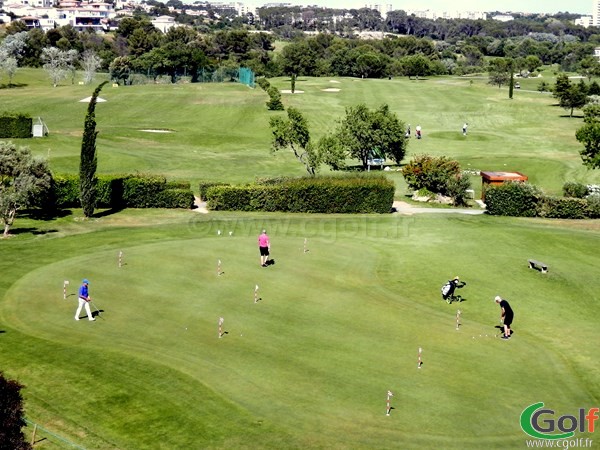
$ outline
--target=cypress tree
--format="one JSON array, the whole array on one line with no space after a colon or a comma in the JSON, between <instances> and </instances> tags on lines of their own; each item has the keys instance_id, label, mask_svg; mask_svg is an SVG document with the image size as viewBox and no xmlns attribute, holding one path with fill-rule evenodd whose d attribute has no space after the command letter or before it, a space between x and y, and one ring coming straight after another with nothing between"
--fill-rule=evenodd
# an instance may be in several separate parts
<instances>
[{"instance_id":1,"label":"cypress tree","mask_svg":"<svg viewBox=\"0 0 600 450\"><path fill-rule=\"evenodd\" d=\"M96 196L96 185L97 181L96 174L97 165L96 146L96 139L98 132L96 131L95 108L98 96L101 90L107 82L106 80L96 88L89 103L85 120L80 159L80 171L79 176L80 200L84 215L87 218L91 217L94 212Z\"/></svg>"}]
</instances>

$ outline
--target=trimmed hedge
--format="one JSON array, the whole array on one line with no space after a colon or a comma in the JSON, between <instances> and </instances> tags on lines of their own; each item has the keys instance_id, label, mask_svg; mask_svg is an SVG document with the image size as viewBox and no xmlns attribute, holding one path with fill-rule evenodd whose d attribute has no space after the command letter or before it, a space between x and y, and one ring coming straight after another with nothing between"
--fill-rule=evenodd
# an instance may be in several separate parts
<instances>
[{"instance_id":1,"label":"trimmed hedge","mask_svg":"<svg viewBox=\"0 0 600 450\"><path fill-rule=\"evenodd\" d=\"M165 177L150 175L100 175L97 184L96 208L110 208L119 209L127 207L134 208L182 208L191 209L194 203L194 194L189 188L189 183L181 182L167 183ZM77 208L81 206L79 198L79 177L75 175L56 175L53 179L52 195L51 195L53 206L57 208Z\"/></svg>"},{"instance_id":2,"label":"trimmed hedge","mask_svg":"<svg viewBox=\"0 0 600 450\"><path fill-rule=\"evenodd\" d=\"M32 131L33 119L29 116L21 114L6 114L1 116L0 117L0 138L32 138Z\"/></svg>"},{"instance_id":3,"label":"trimmed hedge","mask_svg":"<svg viewBox=\"0 0 600 450\"><path fill-rule=\"evenodd\" d=\"M589 194L587 185L581 183L573 182L566 182L563 186L563 193L564 197L584 198Z\"/></svg>"},{"instance_id":4,"label":"trimmed hedge","mask_svg":"<svg viewBox=\"0 0 600 450\"><path fill-rule=\"evenodd\" d=\"M485 199L488 213L494 215L553 218L570 219L600 218L600 195L589 195L585 198L545 196L537 187L525 183L509 182L501 185L487 187L485 194ZM581 189L572 182L572 185L562 190L566 193L579 193Z\"/></svg>"},{"instance_id":5,"label":"trimmed hedge","mask_svg":"<svg viewBox=\"0 0 600 450\"><path fill-rule=\"evenodd\" d=\"M373 176L355 175L342 177L307 177L294 179L268 180L261 180L259 184L252 184L244 186L212 186L206 192L209 209L218 210L298 212L309 213L389 213L392 207L395 188L394 183L383 176Z\"/></svg>"},{"instance_id":6,"label":"trimmed hedge","mask_svg":"<svg viewBox=\"0 0 600 450\"><path fill-rule=\"evenodd\" d=\"M203 181L199 183L199 196L201 200L202 201L206 201L206 193L209 188L215 186L227 186L230 184L219 182L207 181Z\"/></svg>"},{"instance_id":7,"label":"trimmed hedge","mask_svg":"<svg viewBox=\"0 0 600 450\"><path fill-rule=\"evenodd\" d=\"M565 197L554 197L546 196L540 201L538 209L538 216L546 218L581 219L589 218L589 210L587 200L579 198Z\"/></svg>"},{"instance_id":8,"label":"trimmed hedge","mask_svg":"<svg viewBox=\"0 0 600 450\"><path fill-rule=\"evenodd\" d=\"M541 191L534 186L527 183L515 182L507 182L499 185L488 186L485 191L485 201L488 214L493 215L509 216L532 217L536 217L538 203L542 196Z\"/></svg>"}]
</instances>

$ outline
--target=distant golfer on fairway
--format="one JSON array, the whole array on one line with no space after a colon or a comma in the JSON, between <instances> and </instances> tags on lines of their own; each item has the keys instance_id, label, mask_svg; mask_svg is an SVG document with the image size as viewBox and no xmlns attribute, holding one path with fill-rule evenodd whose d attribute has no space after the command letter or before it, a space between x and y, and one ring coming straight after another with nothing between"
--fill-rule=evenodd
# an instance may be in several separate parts
<instances>
[{"instance_id":1,"label":"distant golfer on fairway","mask_svg":"<svg viewBox=\"0 0 600 450\"><path fill-rule=\"evenodd\" d=\"M462 301L462 298L459 296L454 296L454 293L457 288L461 288L465 286L467 282L460 282L459 277L457 276L453 279L448 281L442 286L441 291L443 300L445 300L449 304L451 304L453 300Z\"/></svg>"},{"instance_id":2,"label":"distant golfer on fairway","mask_svg":"<svg viewBox=\"0 0 600 450\"><path fill-rule=\"evenodd\" d=\"M260 265L263 267L267 267L267 262L269 257L270 251L270 241L265 229L263 229L261 234L259 235L258 240L260 256Z\"/></svg>"},{"instance_id":3,"label":"distant golfer on fairway","mask_svg":"<svg viewBox=\"0 0 600 450\"><path fill-rule=\"evenodd\" d=\"M86 279L84 279L79 289L79 305L76 312L75 316L75 320L78 321L80 320L79 316L81 311L84 306L87 314L88 320L93 321L95 320L91 312L89 304L91 300L88 290L89 281Z\"/></svg>"},{"instance_id":4,"label":"distant golfer on fairway","mask_svg":"<svg viewBox=\"0 0 600 450\"><path fill-rule=\"evenodd\" d=\"M496 296L494 301L500 305L501 309L501 317L500 319L503 324L504 328L504 336L501 338L506 340L510 338L512 333L510 329L510 324L511 326L514 316L513 311L507 300L502 299L500 296Z\"/></svg>"}]
</instances>

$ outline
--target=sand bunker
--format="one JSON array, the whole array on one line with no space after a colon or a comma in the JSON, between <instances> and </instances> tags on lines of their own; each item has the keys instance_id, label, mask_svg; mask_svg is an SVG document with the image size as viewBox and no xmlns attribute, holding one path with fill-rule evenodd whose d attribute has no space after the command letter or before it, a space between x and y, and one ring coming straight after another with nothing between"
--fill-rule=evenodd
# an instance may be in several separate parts
<instances>
[{"instance_id":1,"label":"sand bunker","mask_svg":"<svg viewBox=\"0 0 600 450\"><path fill-rule=\"evenodd\" d=\"M322 89L322 91L327 92L338 92L342 89L334 88L325 88L327 89Z\"/></svg>"},{"instance_id":2,"label":"sand bunker","mask_svg":"<svg viewBox=\"0 0 600 450\"><path fill-rule=\"evenodd\" d=\"M338 83L339 85L340 81L334 80L330 80L330 83Z\"/></svg>"},{"instance_id":3,"label":"sand bunker","mask_svg":"<svg viewBox=\"0 0 600 450\"><path fill-rule=\"evenodd\" d=\"M156 133L170 133L174 132L172 130L158 129L143 129L138 131Z\"/></svg>"},{"instance_id":4,"label":"sand bunker","mask_svg":"<svg viewBox=\"0 0 600 450\"><path fill-rule=\"evenodd\" d=\"M292 92L291 90L281 90L281 93L288 94L292 94ZM301 90L300 90L295 90L293 93L294 94L301 94L305 92Z\"/></svg>"}]
</instances>

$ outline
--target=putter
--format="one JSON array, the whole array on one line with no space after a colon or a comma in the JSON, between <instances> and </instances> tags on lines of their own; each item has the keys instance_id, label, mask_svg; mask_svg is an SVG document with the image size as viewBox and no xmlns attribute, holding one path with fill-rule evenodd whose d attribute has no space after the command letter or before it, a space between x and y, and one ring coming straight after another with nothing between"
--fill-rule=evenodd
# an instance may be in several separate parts
<instances>
[{"instance_id":1,"label":"putter","mask_svg":"<svg viewBox=\"0 0 600 450\"><path fill-rule=\"evenodd\" d=\"M99 309L93 302L93 301L90 300L90 304L93 306L97 313L97 316L103 318L103 316L101 316L101 313Z\"/></svg>"}]
</instances>

